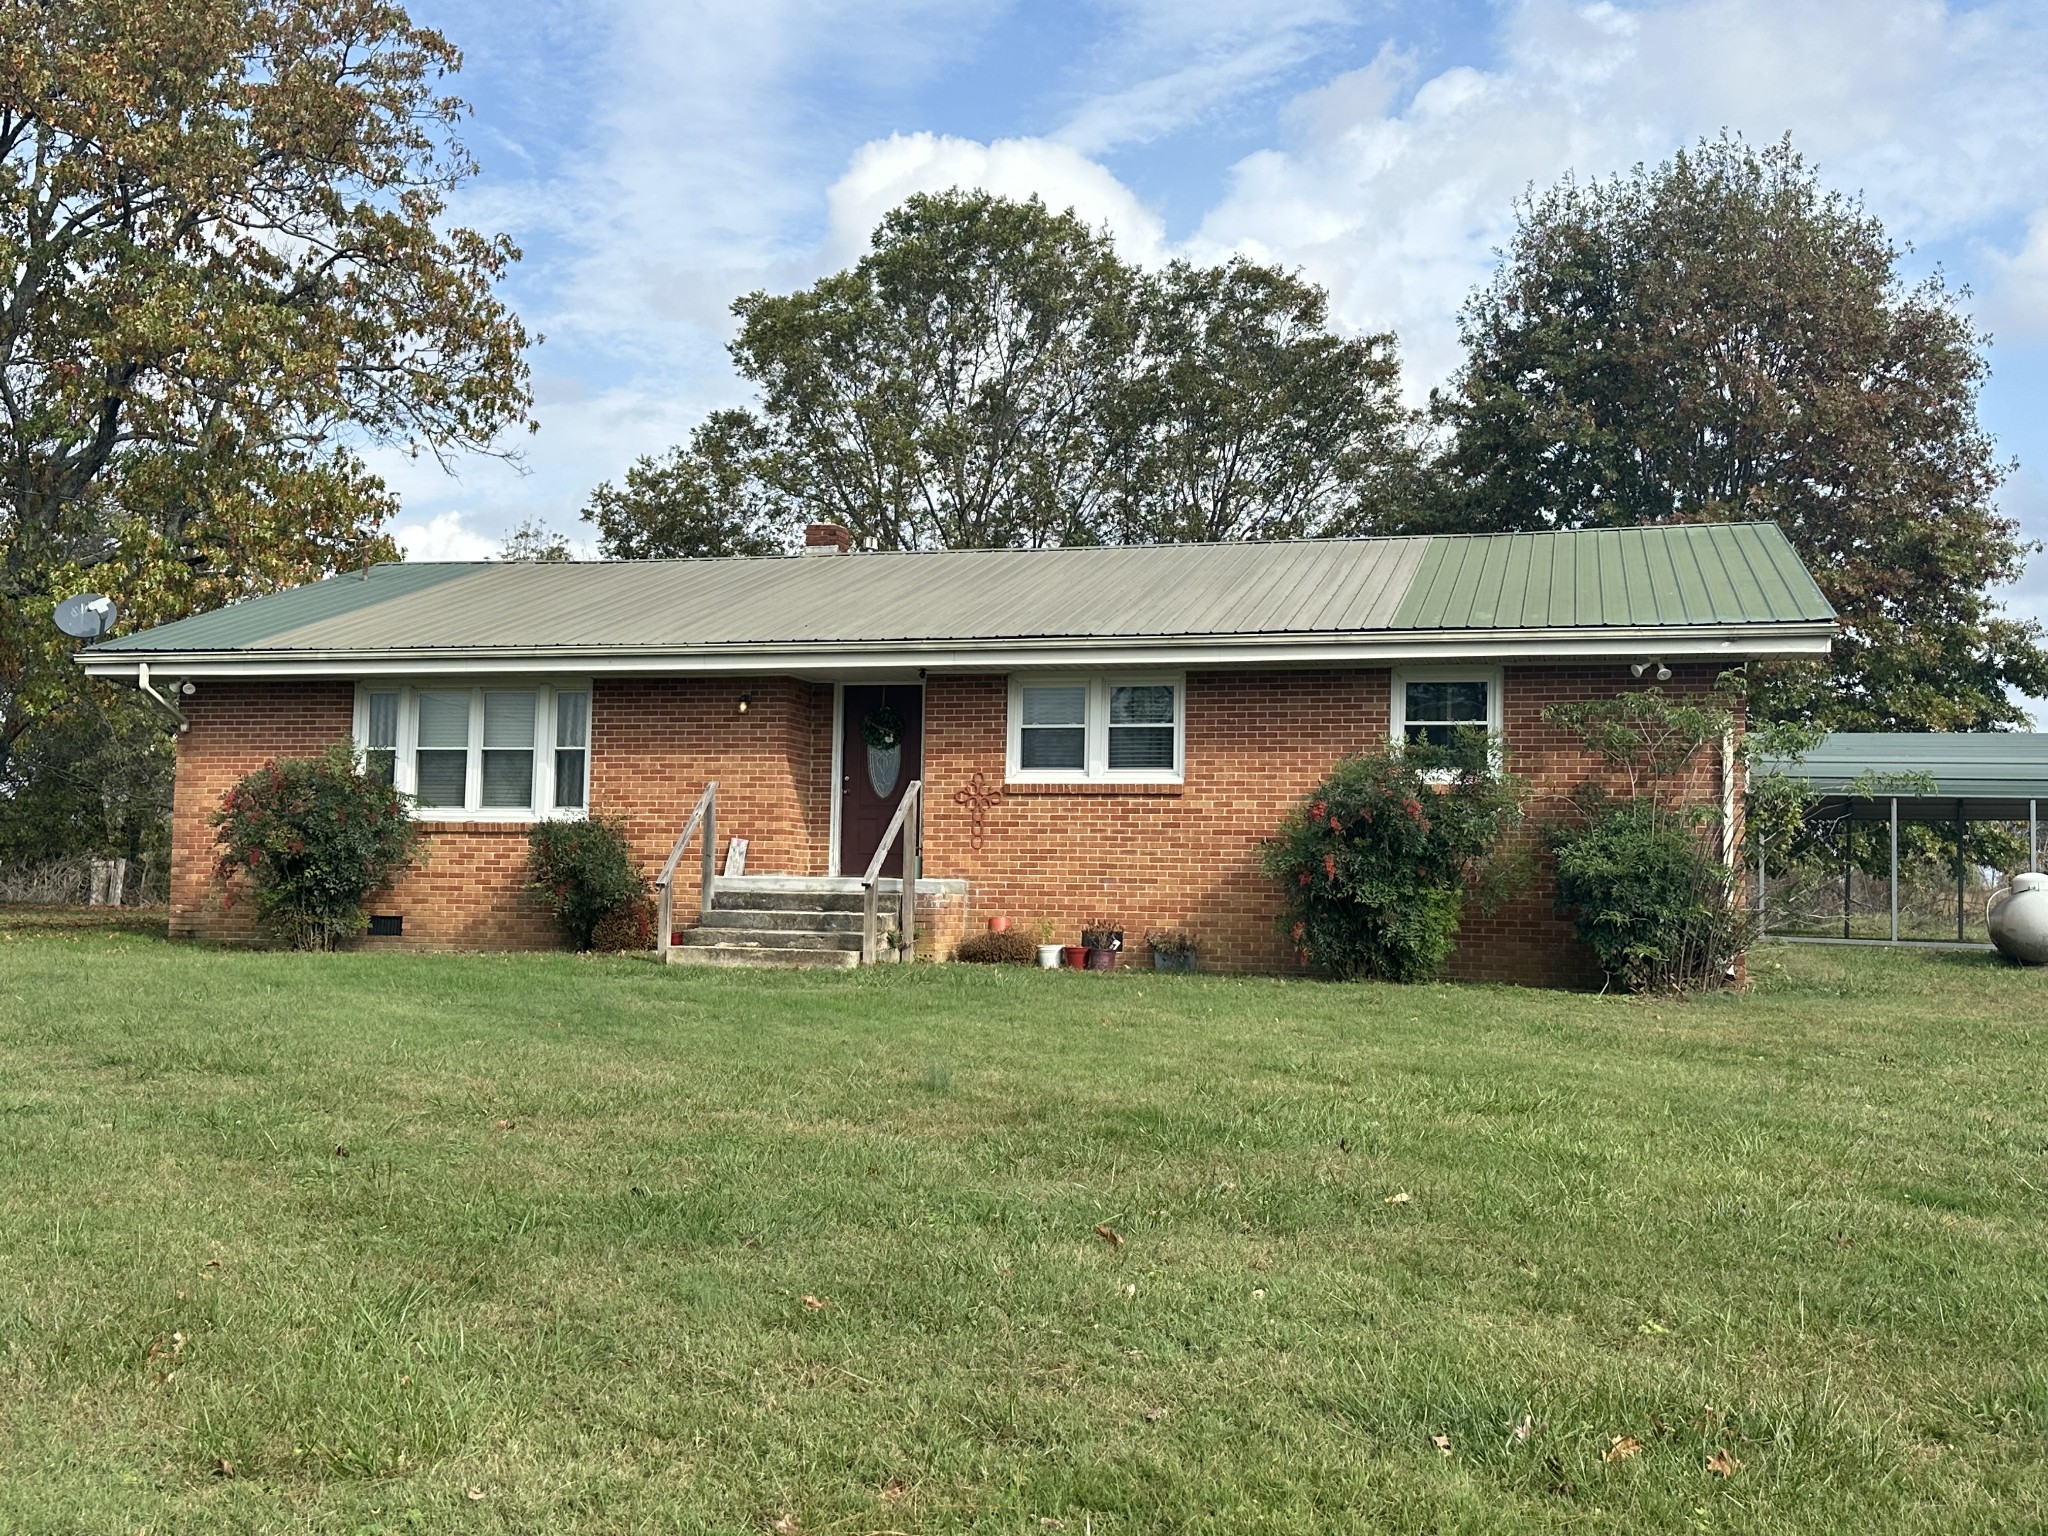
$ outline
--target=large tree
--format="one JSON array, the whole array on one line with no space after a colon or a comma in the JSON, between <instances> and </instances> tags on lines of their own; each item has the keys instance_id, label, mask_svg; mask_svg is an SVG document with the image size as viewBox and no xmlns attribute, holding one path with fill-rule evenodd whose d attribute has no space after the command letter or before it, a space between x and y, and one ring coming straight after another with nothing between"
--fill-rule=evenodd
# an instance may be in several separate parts
<instances>
[{"instance_id":1,"label":"large tree","mask_svg":"<svg viewBox=\"0 0 2048 1536\"><path fill-rule=\"evenodd\" d=\"M1213 268L1176 261L1138 284L1134 362L1111 397L1109 445L1117 490L1113 530L1125 542L1293 538L1344 530L1361 520L1361 503L1375 510L1413 461L1410 415L1399 402L1397 346L1391 333L1343 338L1329 330L1325 291L1295 274L1238 258Z\"/></svg>"},{"instance_id":2,"label":"large tree","mask_svg":"<svg viewBox=\"0 0 2048 1536\"><path fill-rule=\"evenodd\" d=\"M733 306L742 326L731 350L741 375L758 388L771 442L765 478L788 501L848 525L863 545L878 548L1033 546L1093 540L1107 486L1100 438L1103 396L1128 358L1130 272L1103 235L1073 215L976 191L915 195L885 216L866 255L852 267L791 295L749 294Z\"/></svg>"},{"instance_id":3,"label":"large tree","mask_svg":"<svg viewBox=\"0 0 2048 1536\"><path fill-rule=\"evenodd\" d=\"M2006 470L1978 418L1985 343L1938 276L1908 284L1900 250L1857 200L1826 190L1787 142L1760 150L1723 135L1656 167L1585 185L1571 180L1524 202L1501 269L1462 312L1468 362L1434 407L1449 442L1434 526L1479 531L1637 524L1646 521L1775 520L1793 540L1845 622L1830 665L1764 669L1755 703L1764 714L1846 729L1973 729L2024 721L2008 691L2048 691L2038 627L2001 612L1994 591L2018 576L2029 548L1992 501Z\"/></svg>"},{"instance_id":4,"label":"large tree","mask_svg":"<svg viewBox=\"0 0 2048 1536\"><path fill-rule=\"evenodd\" d=\"M582 515L598 529L601 552L610 559L694 558L773 554L790 544L796 514L764 479L768 433L747 411L729 410L715 413L695 429L688 445L674 447L664 457L642 456L628 469L620 485L606 480L592 492Z\"/></svg>"},{"instance_id":5,"label":"large tree","mask_svg":"<svg viewBox=\"0 0 2048 1536\"><path fill-rule=\"evenodd\" d=\"M1393 337L1342 338L1329 329L1325 293L1295 275L1239 259L1211 268L1179 262L1146 274L1121 260L1106 234L1043 205L961 190L913 197L884 217L861 261L795 294L743 296L732 353L739 373L759 390L758 411L720 411L664 459L641 459L619 485L600 485L585 511L611 556L744 554L785 546L804 517L842 521L865 548L911 549L1257 538L1344 531L1384 518L1417 481L1411 414L1399 406Z\"/></svg>"},{"instance_id":6,"label":"large tree","mask_svg":"<svg viewBox=\"0 0 2048 1536\"><path fill-rule=\"evenodd\" d=\"M381 0L43 0L0 7L0 784L10 755L39 720L92 717L50 619L52 601L87 587L112 592L131 623L148 623L394 552L378 531L394 500L358 455L367 443L432 453L491 450L528 407L523 330L493 291L516 251L508 241L447 223L446 197L474 168L453 131L464 107L439 84L460 62L450 43Z\"/></svg>"}]
</instances>

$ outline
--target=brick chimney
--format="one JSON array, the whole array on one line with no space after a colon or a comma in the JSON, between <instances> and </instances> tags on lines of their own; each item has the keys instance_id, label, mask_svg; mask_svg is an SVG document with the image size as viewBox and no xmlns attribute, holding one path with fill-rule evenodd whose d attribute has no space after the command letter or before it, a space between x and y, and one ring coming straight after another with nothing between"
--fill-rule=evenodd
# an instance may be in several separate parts
<instances>
[{"instance_id":1,"label":"brick chimney","mask_svg":"<svg viewBox=\"0 0 2048 1536\"><path fill-rule=\"evenodd\" d=\"M842 525L834 523L811 523L805 529L803 554L808 555L834 555L848 553L851 543L850 531Z\"/></svg>"}]
</instances>

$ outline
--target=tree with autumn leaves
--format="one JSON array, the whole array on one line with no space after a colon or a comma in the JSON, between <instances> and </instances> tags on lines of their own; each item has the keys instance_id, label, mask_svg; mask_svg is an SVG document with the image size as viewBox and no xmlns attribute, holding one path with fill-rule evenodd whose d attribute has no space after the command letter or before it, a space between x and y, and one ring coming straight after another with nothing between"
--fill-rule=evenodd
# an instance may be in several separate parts
<instances>
[{"instance_id":1,"label":"tree with autumn leaves","mask_svg":"<svg viewBox=\"0 0 2048 1536\"><path fill-rule=\"evenodd\" d=\"M1656 166L1588 184L1570 180L1525 201L1500 269L1462 311L1467 362L1433 406L1444 444L1435 493L1403 527L1471 532L1767 519L1783 529L1844 621L1829 661L1753 668L1752 713L1837 730L1951 731L2024 726L2020 696L2048 694L2048 662L2039 625L2004 612L1995 594L2018 578L2032 549L1994 500L2008 472L1977 412L1988 369L1984 338L1938 275L1909 283L1902 251L1857 199L1830 191L1786 141L1759 150L1724 134Z\"/></svg>"},{"instance_id":2,"label":"tree with autumn leaves","mask_svg":"<svg viewBox=\"0 0 2048 1536\"><path fill-rule=\"evenodd\" d=\"M51 0L0 8L0 787L35 737L137 705L86 691L50 618L57 599L90 588L115 596L126 628L144 626L397 553L380 531L396 500L360 456L371 443L433 454L495 451L528 410L527 335L495 291L516 250L506 238L445 223L449 194L476 169L454 131L466 108L442 87L460 60L449 41L380 0Z\"/></svg>"}]
</instances>

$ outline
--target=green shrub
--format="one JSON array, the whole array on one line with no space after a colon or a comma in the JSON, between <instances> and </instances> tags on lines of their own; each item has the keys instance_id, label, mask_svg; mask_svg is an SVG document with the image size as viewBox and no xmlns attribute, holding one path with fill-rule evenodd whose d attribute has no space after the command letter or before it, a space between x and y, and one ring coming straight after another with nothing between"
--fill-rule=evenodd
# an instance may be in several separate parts
<instances>
[{"instance_id":1,"label":"green shrub","mask_svg":"<svg viewBox=\"0 0 2048 1536\"><path fill-rule=\"evenodd\" d=\"M973 963L1031 965L1036 963L1036 947L1030 939L1019 933L1004 931L983 933L969 937L957 946L954 958L959 961Z\"/></svg>"},{"instance_id":2,"label":"green shrub","mask_svg":"<svg viewBox=\"0 0 2048 1536\"><path fill-rule=\"evenodd\" d=\"M1556 899L1560 911L1572 917L1578 938L1594 950L1607 974L1634 991L1671 991L1719 986L1752 936L1753 919L1734 898L1734 874L1703 845L1698 829L1647 800L1594 808L1583 825L1550 828L1547 835L1556 861Z\"/></svg>"},{"instance_id":3,"label":"green shrub","mask_svg":"<svg viewBox=\"0 0 2048 1536\"><path fill-rule=\"evenodd\" d=\"M1588 781L1572 792L1579 819L1545 829L1556 864L1556 901L1611 978L1636 991L1670 991L1720 986L1752 936L1753 922L1735 900L1734 873L1708 848L1701 832L1720 818L1718 788L1696 771L1703 753L1732 734L1735 718L1723 693L1692 700L1649 686L1612 697L1547 706L1543 719L1572 733L1628 786L1625 798L1611 799L1605 786Z\"/></svg>"},{"instance_id":4,"label":"green shrub","mask_svg":"<svg viewBox=\"0 0 2048 1536\"><path fill-rule=\"evenodd\" d=\"M1340 979L1424 980L1438 973L1454 942L1467 890L1504 834L1520 820L1520 785L1491 760L1484 737L1476 735L1450 749L1401 744L1379 753L1346 758L1287 818L1262 851L1264 869L1282 884L1287 904L1280 920L1302 960L1323 966Z\"/></svg>"},{"instance_id":5,"label":"green shrub","mask_svg":"<svg viewBox=\"0 0 2048 1536\"><path fill-rule=\"evenodd\" d=\"M361 934L367 925L365 901L411 861L419 836L404 795L366 771L351 743L332 745L317 758L272 761L229 788L213 821L220 852L215 870L228 885L227 902L234 902L237 876L253 893L258 929L269 939L295 948L327 950Z\"/></svg>"},{"instance_id":6,"label":"green shrub","mask_svg":"<svg viewBox=\"0 0 2048 1536\"><path fill-rule=\"evenodd\" d=\"M535 822L529 835L529 886L549 903L559 931L570 946L580 951L592 948L596 927L607 915L644 899L648 884L633 865L623 821L592 816L584 819L557 819Z\"/></svg>"}]
</instances>

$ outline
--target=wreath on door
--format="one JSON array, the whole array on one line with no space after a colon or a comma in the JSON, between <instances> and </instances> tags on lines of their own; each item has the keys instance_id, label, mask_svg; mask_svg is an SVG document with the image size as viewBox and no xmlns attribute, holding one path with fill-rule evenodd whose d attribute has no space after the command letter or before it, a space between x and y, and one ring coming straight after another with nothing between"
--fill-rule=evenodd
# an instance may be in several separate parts
<instances>
[{"instance_id":1,"label":"wreath on door","mask_svg":"<svg viewBox=\"0 0 2048 1536\"><path fill-rule=\"evenodd\" d=\"M879 751L886 751L902 744L903 722L891 706L884 702L866 714L861 723L861 732L867 745Z\"/></svg>"}]
</instances>

